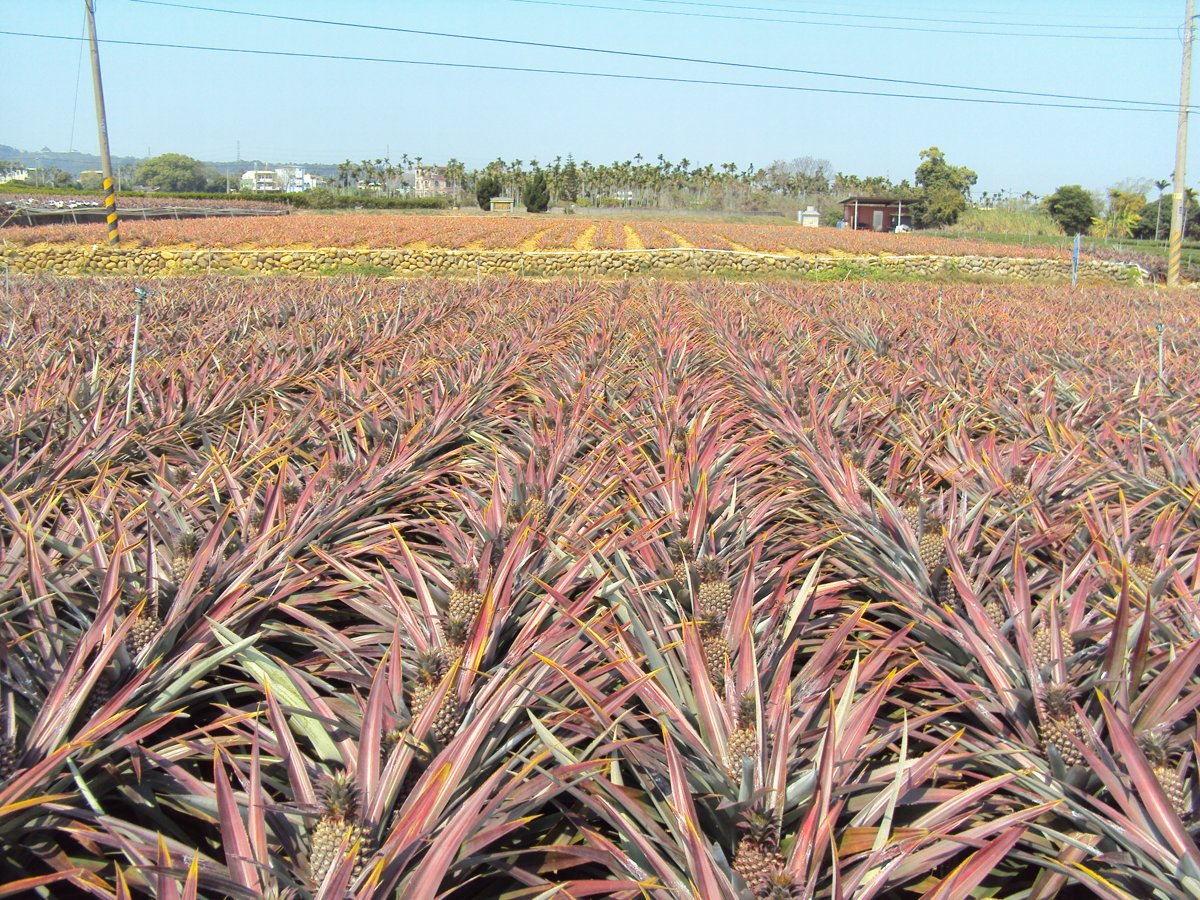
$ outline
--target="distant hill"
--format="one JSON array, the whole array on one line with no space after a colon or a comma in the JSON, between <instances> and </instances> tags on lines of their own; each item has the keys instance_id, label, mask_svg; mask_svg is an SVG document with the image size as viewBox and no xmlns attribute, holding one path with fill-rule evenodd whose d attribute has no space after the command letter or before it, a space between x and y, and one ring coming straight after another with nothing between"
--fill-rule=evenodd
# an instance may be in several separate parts
<instances>
[{"instance_id":1,"label":"distant hill","mask_svg":"<svg viewBox=\"0 0 1200 900\"><path fill-rule=\"evenodd\" d=\"M38 151L22 150L8 145L0 144L0 161L15 161L27 167L49 168L57 167L76 177L83 171L95 171L101 168L99 155L72 151L53 151L47 148ZM320 163L270 162L258 159L257 163L265 168L274 168L281 165L298 165L310 172L329 178L336 176L338 167L334 164ZM239 174L253 166L255 161L202 161L217 171L223 173ZM114 156L112 162L115 167L135 166L146 157Z\"/></svg>"}]
</instances>

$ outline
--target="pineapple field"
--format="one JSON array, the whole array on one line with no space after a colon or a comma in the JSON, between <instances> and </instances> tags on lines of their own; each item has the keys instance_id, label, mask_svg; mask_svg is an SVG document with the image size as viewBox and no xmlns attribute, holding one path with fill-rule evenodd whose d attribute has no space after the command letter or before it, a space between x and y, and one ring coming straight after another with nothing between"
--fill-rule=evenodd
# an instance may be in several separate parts
<instances>
[{"instance_id":1,"label":"pineapple field","mask_svg":"<svg viewBox=\"0 0 1200 900\"><path fill-rule=\"evenodd\" d=\"M1126 287L541 280L159 279L142 307L134 361L134 286L128 279L16 277L6 286L0 459L0 895L126 897L1113 898L1200 896L1196 814L1200 637L1200 310L1189 295ZM297 228L300 215L254 228Z\"/></svg>"}]
</instances>

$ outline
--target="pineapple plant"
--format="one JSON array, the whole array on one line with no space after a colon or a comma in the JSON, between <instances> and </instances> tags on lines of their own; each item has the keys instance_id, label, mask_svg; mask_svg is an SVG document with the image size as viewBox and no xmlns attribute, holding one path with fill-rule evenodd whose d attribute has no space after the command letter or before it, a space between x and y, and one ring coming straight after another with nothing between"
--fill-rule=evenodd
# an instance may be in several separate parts
<instances>
[{"instance_id":1,"label":"pineapple plant","mask_svg":"<svg viewBox=\"0 0 1200 900\"><path fill-rule=\"evenodd\" d=\"M1165 467L1160 462L1146 466L1144 478L1150 483L1154 490L1161 490L1169 488L1173 484Z\"/></svg>"},{"instance_id":2,"label":"pineapple plant","mask_svg":"<svg viewBox=\"0 0 1200 900\"><path fill-rule=\"evenodd\" d=\"M724 621L729 611L733 598L731 586L725 577L720 563L715 556L707 556L699 563L698 572L700 584L697 594L697 613L699 618L711 622L720 623Z\"/></svg>"},{"instance_id":3,"label":"pineapple plant","mask_svg":"<svg viewBox=\"0 0 1200 900\"><path fill-rule=\"evenodd\" d=\"M939 573L944 568L945 550L945 542L942 532L942 522L937 516L930 516L926 520L918 542L918 554L931 582L936 581Z\"/></svg>"},{"instance_id":4,"label":"pineapple plant","mask_svg":"<svg viewBox=\"0 0 1200 900\"><path fill-rule=\"evenodd\" d=\"M478 568L468 565L455 566L452 574L454 586L447 599L446 621L451 622L456 621L466 624L474 623L484 606L484 596L477 590Z\"/></svg>"},{"instance_id":5,"label":"pineapple plant","mask_svg":"<svg viewBox=\"0 0 1200 900\"><path fill-rule=\"evenodd\" d=\"M670 546L670 553L672 560L672 578L683 587L689 586L693 569L694 549L691 541L685 538L680 538Z\"/></svg>"},{"instance_id":6,"label":"pineapple plant","mask_svg":"<svg viewBox=\"0 0 1200 900\"><path fill-rule=\"evenodd\" d=\"M177 584L182 582L200 546L200 536L195 530L185 529L175 539L173 549L173 557L171 563L171 572L173 579Z\"/></svg>"},{"instance_id":7,"label":"pineapple plant","mask_svg":"<svg viewBox=\"0 0 1200 900\"><path fill-rule=\"evenodd\" d=\"M531 528L535 531L541 531L544 527L547 515L547 506L540 488L535 487L530 489L526 505L527 513L530 519Z\"/></svg>"},{"instance_id":8,"label":"pineapple plant","mask_svg":"<svg viewBox=\"0 0 1200 900\"><path fill-rule=\"evenodd\" d=\"M461 659L469 633L467 623L460 619L451 619L446 622L443 631L445 643L441 650L441 656L447 669L460 659Z\"/></svg>"},{"instance_id":9,"label":"pineapple plant","mask_svg":"<svg viewBox=\"0 0 1200 900\"><path fill-rule=\"evenodd\" d=\"M1145 542L1138 542L1133 549L1130 570L1146 591L1148 592L1155 579L1155 554L1151 547Z\"/></svg>"},{"instance_id":10,"label":"pineapple plant","mask_svg":"<svg viewBox=\"0 0 1200 900\"><path fill-rule=\"evenodd\" d=\"M757 751L756 700L754 693L748 693L739 700L736 711L734 730L730 733L726 750L726 771L730 778L736 782L741 780L745 761L754 759Z\"/></svg>"},{"instance_id":11,"label":"pineapple plant","mask_svg":"<svg viewBox=\"0 0 1200 900\"><path fill-rule=\"evenodd\" d=\"M335 863L342 848L355 859L355 876L361 871L366 832L359 819L359 802L357 785L353 776L345 771L340 771L328 777L321 787L321 815L312 834L309 855L309 871L312 884L319 886Z\"/></svg>"},{"instance_id":12,"label":"pineapple plant","mask_svg":"<svg viewBox=\"0 0 1200 900\"><path fill-rule=\"evenodd\" d=\"M1073 701L1073 691L1068 685L1054 684L1044 688L1038 707L1041 742L1047 751L1054 746L1067 767L1078 765L1084 760L1082 754L1072 741L1072 737L1084 740L1083 728Z\"/></svg>"},{"instance_id":13,"label":"pineapple plant","mask_svg":"<svg viewBox=\"0 0 1200 900\"><path fill-rule=\"evenodd\" d=\"M416 659L417 683L412 692L410 704L414 721L420 717L433 697L447 672L447 666L441 653L433 651L420 654ZM436 738L443 743L447 743L453 736L457 728L461 713L457 697L451 688L446 694L437 712L432 726L432 730Z\"/></svg>"},{"instance_id":14,"label":"pineapple plant","mask_svg":"<svg viewBox=\"0 0 1200 900\"><path fill-rule=\"evenodd\" d=\"M998 630L1002 629L1008 618L1008 613L1001 599L997 596L993 596L986 603L984 607L985 613L994 627Z\"/></svg>"},{"instance_id":15,"label":"pineapple plant","mask_svg":"<svg viewBox=\"0 0 1200 900\"><path fill-rule=\"evenodd\" d=\"M131 655L136 657L149 647L162 626L162 621L157 612L157 605L152 597L147 596L140 607L140 611L136 612L130 629L126 638L126 645Z\"/></svg>"},{"instance_id":16,"label":"pineapple plant","mask_svg":"<svg viewBox=\"0 0 1200 900\"><path fill-rule=\"evenodd\" d=\"M1190 815L1190 805L1184 783L1176 767L1169 760L1168 733L1162 729L1152 729L1139 735L1138 742L1154 775L1175 812L1183 819Z\"/></svg>"},{"instance_id":17,"label":"pineapple plant","mask_svg":"<svg viewBox=\"0 0 1200 900\"><path fill-rule=\"evenodd\" d=\"M712 683L719 693L723 691L726 664L729 654L729 646L722 625L708 623L701 625L699 631L708 675Z\"/></svg>"},{"instance_id":18,"label":"pineapple plant","mask_svg":"<svg viewBox=\"0 0 1200 900\"><path fill-rule=\"evenodd\" d=\"M298 502L303 490L301 485L293 482L290 482L284 485L282 492L282 499L287 506L293 506Z\"/></svg>"},{"instance_id":19,"label":"pineapple plant","mask_svg":"<svg viewBox=\"0 0 1200 900\"><path fill-rule=\"evenodd\" d=\"M785 861L779 843L777 819L773 814L756 805L750 808L743 816L740 826L741 834L734 855L732 866L745 883L750 896L757 898L768 898L778 888L779 876L784 874Z\"/></svg>"},{"instance_id":20,"label":"pineapple plant","mask_svg":"<svg viewBox=\"0 0 1200 900\"><path fill-rule=\"evenodd\" d=\"M1049 603L1043 605L1042 614L1033 635L1032 650L1035 665L1040 669L1052 664L1052 638ZM1073 639L1066 625L1066 611L1062 605L1058 604L1056 609L1058 621L1058 633L1062 648L1064 660L1074 654L1075 648Z\"/></svg>"}]
</instances>

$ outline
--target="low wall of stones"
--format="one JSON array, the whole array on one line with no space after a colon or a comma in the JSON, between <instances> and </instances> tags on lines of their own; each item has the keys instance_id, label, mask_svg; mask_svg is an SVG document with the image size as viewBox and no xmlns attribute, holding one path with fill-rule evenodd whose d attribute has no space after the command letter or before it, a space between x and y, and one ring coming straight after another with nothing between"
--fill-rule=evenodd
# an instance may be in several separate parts
<instances>
[{"instance_id":1,"label":"low wall of stones","mask_svg":"<svg viewBox=\"0 0 1200 900\"><path fill-rule=\"evenodd\" d=\"M870 274L874 273L918 277L942 274L1036 281L1060 281L1070 279L1069 259L1013 258L977 256L791 256L707 249L676 249L524 252L516 250L368 249L267 250L76 247L9 247L0 250L0 265L14 272L69 275L98 274L168 276L203 273L324 275L351 272L404 276L438 275L464 277L495 275L624 277L667 274L740 276ZM1124 283L1141 282L1143 272L1135 265L1087 259L1080 264L1080 279Z\"/></svg>"}]
</instances>

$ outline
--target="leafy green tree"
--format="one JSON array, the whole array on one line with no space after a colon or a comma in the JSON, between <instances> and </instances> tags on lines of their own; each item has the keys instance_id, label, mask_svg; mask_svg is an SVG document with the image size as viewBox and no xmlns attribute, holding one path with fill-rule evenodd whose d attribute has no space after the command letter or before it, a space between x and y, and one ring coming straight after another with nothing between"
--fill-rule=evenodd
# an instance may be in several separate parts
<instances>
[{"instance_id":1,"label":"leafy green tree","mask_svg":"<svg viewBox=\"0 0 1200 900\"><path fill-rule=\"evenodd\" d=\"M137 167L134 178L137 184L160 190L176 192L204 191L216 175L200 161L182 154L167 153L142 161Z\"/></svg>"},{"instance_id":2,"label":"leafy green tree","mask_svg":"<svg viewBox=\"0 0 1200 900\"><path fill-rule=\"evenodd\" d=\"M967 208L971 187L977 182L977 174L969 168L952 166L946 161L944 153L934 146L920 152L919 157L921 161L915 172L915 180L920 192L914 218L918 227L938 227L955 224L959 215Z\"/></svg>"},{"instance_id":3,"label":"leafy green tree","mask_svg":"<svg viewBox=\"0 0 1200 900\"><path fill-rule=\"evenodd\" d=\"M484 210L489 209L491 200L502 193L501 181L495 176L488 173L479 178L476 184L476 197L479 207Z\"/></svg>"},{"instance_id":4,"label":"leafy green tree","mask_svg":"<svg viewBox=\"0 0 1200 900\"><path fill-rule=\"evenodd\" d=\"M1133 236L1143 220L1147 204L1144 196L1136 191L1129 191L1113 188L1108 193L1108 209L1104 217L1094 217L1092 221L1093 233L1099 237L1126 238Z\"/></svg>"},{"instance_id":5,"label":"leafy green tree","mask_svg":"<svg viewBox=\"0 0 1200 900\"><path fill-rule=\"evenodd\" d=\"M548 210L550 202L550 195L546 177L539 168L526 185L524 198L527 211L533 213L542 213Z\"/></svg>"},{"instance_id":6,"label":"leafy green tree","mask_svg":"<svg viewBox=\"0 0 1200 900\"><path fill-rule=\"evenodd\" d=\"M1043 203L1047 213L1068 235L1087 234L1097 211L1091 194L1079 185L1061 186L1053 193L1045 197Z\"/></svg>"},{"instance_id":7,"label":"leafy green tree","mask_svg":"<svg viewBox=\"0 0 1200 900\"><path fill-rule=\"evenodd\" d=\"M569 155L563 167L561 181L561 199L573 203L577 200L580 186L578 171L572 157Z\"/></svg>"}]
</instances>

